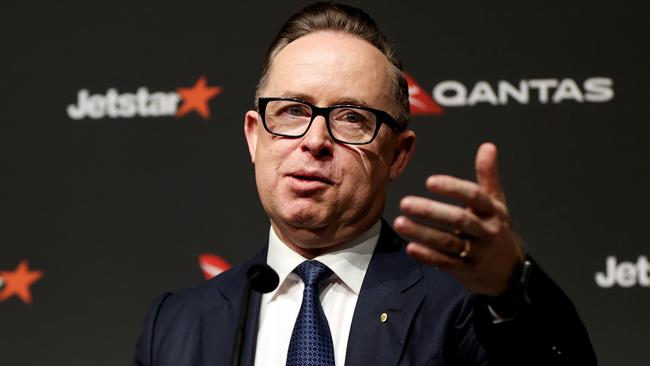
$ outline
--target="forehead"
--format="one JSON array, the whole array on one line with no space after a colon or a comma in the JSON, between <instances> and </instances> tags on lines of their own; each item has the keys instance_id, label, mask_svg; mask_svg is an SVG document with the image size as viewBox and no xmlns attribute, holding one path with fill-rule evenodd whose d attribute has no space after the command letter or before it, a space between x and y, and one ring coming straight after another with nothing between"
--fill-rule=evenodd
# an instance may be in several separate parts
<instances>
[{"instance_id":1,"label":"forehead","mask_svg":"<svg viewBox=\"0 0 650 366\"><path fill-rule=\"evenodd\" d=\"M340 32L323 31L310 34L293 41L278 53L272 63L266 85L262 93L266 96L298 97L321 106L335 104L342 101L357 101L368 106L387 110L391 105L391 65L385 56L376 48L364 40L353 35Z\"/></svg>"}]
</instances>

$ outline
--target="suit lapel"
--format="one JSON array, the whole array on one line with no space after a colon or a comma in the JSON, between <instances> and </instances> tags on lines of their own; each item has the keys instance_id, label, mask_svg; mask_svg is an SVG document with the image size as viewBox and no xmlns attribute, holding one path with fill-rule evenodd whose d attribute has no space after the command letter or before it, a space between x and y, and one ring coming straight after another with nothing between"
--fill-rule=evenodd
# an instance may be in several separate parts
<instances>
[{"instance_id":1,"label":"suit lapel","mask_svg":"<svg viewBox=\"0 0 650 366\"><path fill-rule=\"evenodd\" d=\"M382 220L382 229L377 247L369 266L358 298L351 326L346 355L346 365L397 365L403 350L409 328L424 298L422 294L417 295L414 286L423 276L418 265L406 255L403 249L403 239L397 236L386 222Z\"/></svg>"},{"instance_id":2,"label":"suit lapel","mask_svg":"<svg viewBox=\"0 0 650 366\"><path fill-rule=\"evenodd\" d=\"M243 301L244 291L247 271L253 264L266 262L267 246L252 258L240 266L232 269L233 273L226 273L218 288L205 293L202 301L201 320L201 350L202 366L225 365L231 364L232 351L240 312L240 308ZM252 291L248 309L248 315L243 343L243 351L241 365L252 366L254 362L254 355L259 322L259 315L262 295L256 291Z\"/></svg>"}]
</instances>

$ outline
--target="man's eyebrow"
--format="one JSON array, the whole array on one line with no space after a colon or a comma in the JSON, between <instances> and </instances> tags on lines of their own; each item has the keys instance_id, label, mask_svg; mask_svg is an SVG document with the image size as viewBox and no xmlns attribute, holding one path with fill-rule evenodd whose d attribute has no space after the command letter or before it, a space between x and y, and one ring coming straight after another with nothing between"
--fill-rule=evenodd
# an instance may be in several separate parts
<instances>
[{"instance_id":1,"label":"man's eyebrow","mask_svg":"<svg viewBox=\"0 0 650 366\"><path fill-rule=\"evenodd\" d=\"M353 105L369 107L371 105L370 104L363 100L354 98L346 97L342 97L344 98L337 99L333 105Z\"/></svg>"},{"instance_id":2,"label":"man's eyebrow","mask_svg":"<svg viewBox=\"0 0 650 366\"><path fill-rule=\"evenodd\" d=\"M332 103L326 106L319 106L322 107L326 107L332 105L354 105L361 106L370 107L370 103L367 102L361 99L350 97L342 97L337 99ZM279 97L296 99L304 101L315 105L315 99L311 96L307 94L302 93L298 93L288 92L289 93L284 93Z\"/></svg>"},{"instance_id":3,"label":"man's eyebrow","mask_svg":"<svg viewBox=\"0 0 650 366\"><path fill-rule=\"evenodd\" d=\"M283 93L278 97L284 98L288 98L300 100L310 103L313 103L313 98L312 98L308 95L307 94L290 92L285 92L287 93Z\"/></svg>"}]
</instances>

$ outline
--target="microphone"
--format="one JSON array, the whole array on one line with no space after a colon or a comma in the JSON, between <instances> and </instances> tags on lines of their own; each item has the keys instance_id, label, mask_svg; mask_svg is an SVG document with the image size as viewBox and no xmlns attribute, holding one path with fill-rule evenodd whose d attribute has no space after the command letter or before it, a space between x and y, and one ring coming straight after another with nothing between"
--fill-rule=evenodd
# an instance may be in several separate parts
<instances>
[{"instance_id":1,"label":"microphone","mask_svg":"<svg viewBox=\"0 0 650 366\"><path fill-rule=\"evenodd\" d=\"M241 305L239 321L235 337L235 342L233 348L232 366L240 366L243 349L243 344L244 334L247 322L248 312L248 307L252 291L254 290L260 293L267 293L272 291L278 286L279 278L276 272L265 263L257 263L250 267L246 275L246 282L244 292L244 298Z\"/></svg>"},{"instance_id":2,"label":"microphone","mask_svg":"<svg viewBox=\"0 0 650 366\"><path fill-rule=\"evenodd\" d=\"M247 272L247 280L250 285L251 289L257 291L261 293L267 293L273 291L277 287L279 282L279 278L277 274L271 267L263 263L259 263L252 266Z\"/></svg>"}]
</instances>

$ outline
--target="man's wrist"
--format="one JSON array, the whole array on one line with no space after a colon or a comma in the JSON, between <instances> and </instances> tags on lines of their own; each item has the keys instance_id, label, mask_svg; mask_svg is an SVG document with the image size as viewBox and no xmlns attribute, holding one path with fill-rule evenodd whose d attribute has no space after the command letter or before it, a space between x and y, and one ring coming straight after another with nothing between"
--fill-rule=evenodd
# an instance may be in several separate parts
<instances>
[{"instance_id":1,"label":"man's wrist","mask_svg":"<svg viewBox=\"0 0 650 366\"><path fill-rule=\"evenodd\" d=\"M498 323L514 319L522 311L531 304L531 302L528 291L528 285L530 277L535 265L529 256L526 255L523 262L517 267L512 276L510 285L504 294L497 296L488 298L487 303L488 309L492 316L495 323Z\"/></svg>"}]
</instances>

